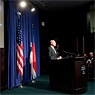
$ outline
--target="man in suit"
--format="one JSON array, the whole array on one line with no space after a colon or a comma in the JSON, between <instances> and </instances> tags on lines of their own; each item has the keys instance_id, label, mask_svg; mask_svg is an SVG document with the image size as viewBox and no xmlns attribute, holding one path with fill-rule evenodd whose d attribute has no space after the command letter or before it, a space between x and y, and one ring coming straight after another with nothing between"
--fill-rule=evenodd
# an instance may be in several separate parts
<instances>
[{"instance_id":1,"label":"man in suit","mask_svg":"<svg viewBox=\"0 0 95 95\"><path fill-rule=\"evenodd\" d=\"M86 62L88 67L87 66L88 72L89 77L88 75L89 78L94 78L95 76L94 65L95 67L94 60L93 52L90 52L89 55L90 58L86 61L88 62Z\"/></svg>"},{"instance_id":2,"label":"man in suit","mask_svg":"<svg viewBox=\"0 0 95 95\"><path fill-rule=\"evenodd\" d=\"M57 55L57 53L54 47L56 46L56 44L55 40L51 40L50 43L50 47L48 48L49 52L49 58L52 60L57 60L62 59L62 57Z\"/></svg>"}]
</instances>

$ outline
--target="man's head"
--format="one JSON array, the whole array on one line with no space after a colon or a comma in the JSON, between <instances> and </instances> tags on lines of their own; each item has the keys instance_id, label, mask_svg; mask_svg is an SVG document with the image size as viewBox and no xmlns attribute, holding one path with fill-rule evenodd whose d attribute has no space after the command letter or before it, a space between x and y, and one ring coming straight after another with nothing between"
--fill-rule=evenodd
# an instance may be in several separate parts
<instances>
[{"instance_id":1,"label":"man's head","mask_svg":"<svg viewBox=\"0 0 95 95\"><path fill-rule=\"evenodd\" d=\"M55 40L51 40L50 43L54 48L56 45L56 44Z\"/></svg>"},{"instance_id":2,"label":"man's head","mask_svg":"<svg viewBox=\"0 0 95 95\"><path fill-rule=\"evenodd\" d=\"M93 58L93 52L91 52L89 53L91 58Z\"/></svg>"},{"instance_id":3,"label":"man's head","mask_svg":"<svg viewBox=\"0 0 95 95\"><path fill-rule=\"evenodd\" d=\"M82 55L85 57L88 55L85 53Z\"/></svg>"}]
</instances>

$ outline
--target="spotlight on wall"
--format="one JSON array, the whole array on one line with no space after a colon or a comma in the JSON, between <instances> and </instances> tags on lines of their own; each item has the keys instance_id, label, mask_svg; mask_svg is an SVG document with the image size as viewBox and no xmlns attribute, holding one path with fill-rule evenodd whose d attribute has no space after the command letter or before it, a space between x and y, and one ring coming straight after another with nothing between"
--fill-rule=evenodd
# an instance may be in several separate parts
<instances>
[{"instance_id":1,"label":"spotlight on wall","mask_svg":"<svg viewBox=\"0 0 95 95\"><path fill-rule=\"evenodd\" d=\"M34 12L35 10L34 6L32 9L31 7L31 12Z\"/></svg>"},{"instance_id":2,"label":"spotlight on wall","mask_svg":"<svg viewBox=\"0 0 95 95\"><path fill-rule=\"evenodd\" d=\"M20 5L22 8L26 7L27 3L25 1L21 1L20 4Z\"/></svg>"},{"instance_id":3,"label":"spotlight on wall","mask_svg":"<svg viewBox=\"0 0 95 95\"><path fill-rule=\"evenodd\" d=\"M34 4L33 6L30 2L29 4L31 9L31 12L34 12L35 10Z\"/></svg>"}]
</instances>

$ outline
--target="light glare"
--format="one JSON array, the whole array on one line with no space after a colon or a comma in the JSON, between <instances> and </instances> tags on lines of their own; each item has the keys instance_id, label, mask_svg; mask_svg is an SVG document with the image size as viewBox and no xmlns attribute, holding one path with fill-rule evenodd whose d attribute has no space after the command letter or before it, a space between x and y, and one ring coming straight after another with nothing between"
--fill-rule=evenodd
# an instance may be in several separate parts
<instances>
[{"instance_id":1,"label":"light glare","mask_svg":"<svg viewBox=\"0 0 95 95\"><path fill-rule=\"evenodd\" d=\"M20 6L24 8L25 6L26 8L26 3L27 2L24 1L20 2Z\"/></svg>"},{"instance_id":2,"label":"light glare","mask_svg":"<svg viewBox=\"0 0 95 95\"><path fill-rule=\"evenodd\" d=\"M32 8L31 10L32 12L35 11L35 8Z\"/></svg>"}]
</instances>

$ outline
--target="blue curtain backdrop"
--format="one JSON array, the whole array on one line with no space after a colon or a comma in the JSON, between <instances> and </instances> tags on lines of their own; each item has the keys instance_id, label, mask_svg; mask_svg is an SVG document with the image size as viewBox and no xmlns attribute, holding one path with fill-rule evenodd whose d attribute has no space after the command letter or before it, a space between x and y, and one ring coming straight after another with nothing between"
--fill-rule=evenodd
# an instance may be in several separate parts
<instances>
[{"instance_id":1,"label":"blue curtain backdrop","mask_svg":"<svg viewBox=\"0 0 95 95\"><path fill-rule=\"evenodd\" d=\"M36 52L37 64L38 69L37 76L37 77L40 76L40 45L39 28L39 18L37 10L36 12L32 12L28 9L23 9L25 10L20 10L21 14L21 25L22 37L24 49L24 60L25 58L24 65L24 69L22 78L22 82L29 82L31 79L31 66L29 62L30 50L30 42L32 38L32 37L34 35L35 43ZM20 11L16 8L15 3L16 2L10 1L9 0L8 19L7 23L8 33L8 89L12 89L12 88L20 85L20 76L16 68L16 41L17 19L18 19L17 16L17 12ZM34 28L32 28L32 24L34 24ZM32 35L32 32L34 34Z\"/></svg>"}]
</instances>

